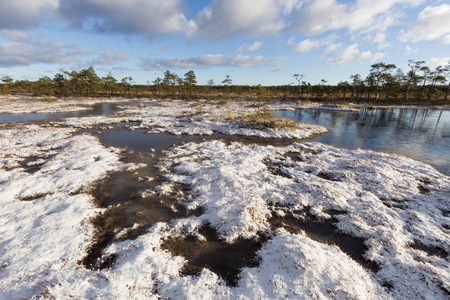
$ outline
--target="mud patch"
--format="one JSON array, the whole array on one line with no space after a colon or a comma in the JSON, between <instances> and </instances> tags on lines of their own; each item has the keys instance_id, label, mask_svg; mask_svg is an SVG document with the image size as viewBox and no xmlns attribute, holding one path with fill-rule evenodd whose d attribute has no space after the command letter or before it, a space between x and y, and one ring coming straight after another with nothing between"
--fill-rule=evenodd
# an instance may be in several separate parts
<instances>
[{"instance_id":1,"label":"mud patch","mask_svg":"<svg viewBox=\"0 0 450 300\"><path fill-rule=\"evenodd\" d=\"M188 261L183 268L182 273L185 275L196 275L201 272L204 267L220 276L228 285L233 287L237 286L241 270L246 267L255 267L259 266L260 260L256 253L261 249L263 243L267 241L267 237L263 236L260 240L246 239L239 239L231 243L227 243L219 239L216 231L210 225L205 225L198 231L207 240L200 240L197 236L190 235L184 238L172 238L165 241L161 246L162 248L170 251L174 255L181 256L187 259Z\"/></svg>"},{"instance_id":2,"label":"mud patch","mask_svg":"<svg viewBox=\"0 0 450 300\"><path fill-rule=\"evenodd\" d=\"M115 259L108 257L103 257L103 250L115 241L130 239L134 239L145 233L152 225L158 222L167 222L183 217L203 214L202 208L192 211L187 211L182 202L183 195L189 194L189 187L181 184L172 184L170 193L159 193L158 188L166 182L156 166L164 150L175 144L188 141L204 140L204 137L176 136L168 134L148 134L143 131L113 130L106 130L100 133L95 133L102 143L107 145L125 148L120 161L127 163L144 164L145 166L133 171L127 171L112 173L106 178L94 184L90 192L98 206L108 208L105 212L91 220L96 230L94 241L87 251L87 255L80 261L85 267L96 270L114 266Z\"/></svg>"},{"instance_id":3,"label":"mud patch","mask_svg":"<svg viewBox=\"0 0 450 300\"><path fill-rule=\"evenodd\" d=\"M423 194L427 194L431 193L431 190L428 188L422 185L419 185L418 188L420 193Z\"/></svg>"},{"instance_id":4,"label":"mud patch","mask_svg":"<svg viewBox=\"0 0 450 300\"><path fill-rule=\"evenodd\" d=\"M33 174L40 170L44 163L50 158L46 158L38 156L30 156L28 157L27 157L21 161L19 161L19 165L25 170L26 173Z\"/></svg>"},{"instance_id":5,"label":"mud patch","mask_svg":"<svg viewBox=\"0 0 450 300\"><path fill-rule=\"evenodd\" d=\"M407 208L406 200L387 199L386 199L380 198L380 199L385 206L389 208L394 208L403 209Z\"/></svg>"},{"instance_id":6,"label":"mud patch","mask_svg":"<svg viewBox=\"0 0 450 300\"><path fill-rule=\"evenodd\" d=\"M429 256L436 256L444 259L449 256L449 253L442 248L428 245L426 245L417 240L414 240L414 243L410 243L409 246L410 247L414 249L426 252Z\"/></svg>"},{"instance_id":7,"label":"mud patch","mask_svg":"<svg viewBox=\"0 0 450 300\"><path fill-rule=\"evenodd\" d=\"M89 247L87 256L82 260L82 264L91 269L99 269L112 266L116 260L106 259L102 258L102 253L105 248L115 241L127 239L134 239L145 233L150 226L158 222L167 222L187 215L187 211L175 195L162 195L155 193L150 193L146 194L145 191L150 190L162 182L160 179L153 181L142 180L142 175L152 174L148 167L134 173L126 172L114 173L108 178L96 184L94 189L91 193L99 206L108 208L105 212L92 220L93 225L96 229L96 238L93 244ZM128 229L127 234L118 234ZM184 188L180 186L175 190L180 190Z\"/></svg>"},{"instance_id":8,"label":"mud patch","mask_svg":"<svg viewBox=\"0 0 450 300\"><path fill-rule=\"evenodd\" d=\"M303 160L301 156L301 153L299 152L289 152L284 155L288 157L294 162L302 162Z\"/></svg>"},{"instance_id":9,"label":"mud patch","mask_svg":"<svg viewBox=\"0 0 450 300\"><path fill-rule=\"evenodd\" d=\"M52 193L38 193L40 194L35 194L27 196L21 197L19 197L19 200L24 201L31 201L39 199L51 194Z\"/></svg>"},{"instance_id":10,"label":"mud patch","mask_svg":"<svg viewBox=\"0 0 450 300\"><path fill-rule=\"evenodd\" d=\"M286 177L284 178L292 179L292 177L288 172L284 171L288 167L280 163L274 163L268 160L263 160L263 162L267 167L269 172L270 171L273 175L279 176Z\"/></svg>"},{"instance_id":11,"label":"mud patch","mask_svg":"<svg viewBox=\"0 0 450 300\"><path fill-rule=\"evenodd\" d=\"M335 178L335 175L331 173L321 172L317 174L317 176L323 179L330 181L341 181L337 178Z\"/></svg>"},{"instance_id":12,"label":"mud patch","mask_svg":"<svg viewBox=\"0 0 450 300\"><path fill-rule=\"evenodd\" d=\"M337 221L334 217L330 219L320 219L314 216L309 213L310 208L306 208L305 210L292 212L288 211L282 216L274 212L269 220L269 222L273 229L282 228L293 234L297 234L303 231L310 238L318 242L331 245L335 245L365 268L377 273L380 268L376 263L369 261L364 258L364 253L369 249L364 245L365 240L339 231L336 226ZM340 215L346 213L342 211L331 210L329 215Z\"/></svg>"}]
</instances>

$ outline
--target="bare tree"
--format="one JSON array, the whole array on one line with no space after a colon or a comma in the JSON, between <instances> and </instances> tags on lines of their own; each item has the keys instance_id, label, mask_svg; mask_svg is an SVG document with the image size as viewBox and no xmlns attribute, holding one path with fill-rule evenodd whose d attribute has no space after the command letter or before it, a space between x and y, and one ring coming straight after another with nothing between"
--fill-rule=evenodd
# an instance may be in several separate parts
<instances>
[{"instance_id":1,"label":"bare tree","mask_svg":"<svg viewBox=\"0 0 450 300\"><path fill-rule=\"evenodd\" d=\"M302 84L301 80L305 77L303 74L295 74L291 76L298 82L299 94L301 98L303 97L302 92Z\"/></svg>"}]
</instances>

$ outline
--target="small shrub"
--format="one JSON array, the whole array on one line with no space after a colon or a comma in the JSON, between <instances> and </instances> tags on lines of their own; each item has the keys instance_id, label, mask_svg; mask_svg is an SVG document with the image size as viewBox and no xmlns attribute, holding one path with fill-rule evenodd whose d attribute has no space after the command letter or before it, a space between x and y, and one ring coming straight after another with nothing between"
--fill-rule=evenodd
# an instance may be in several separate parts
<instances>
[{"instance_id":1,"label":"small shrub","mask_svg":"<svg viewBox=\"0 0 450 300\"><path fill-rule=\"evenodd\" d=\"M343 109L349 108L349 105L346 103L340 103L336 105L338 106L336 107Z\"/></svg>"},{"instance_id":2,"label":"small shrub","mask_svg":"<svg viewBox=\"0 0 450 300\"><path fill-rule=\"evenodd\" d=\"M227 105L229 103L228 100L220 100L218 103L218 105Z\"/></svg>"},{"instance_id":3,"label":"small shrub","mask_svg":"<svg viewBox=\"0 0 450 300\"><path fill-rule=\"evenodd\" d=\"M53 99L49 97L45 97L41 100L48 103L54 102L53 101Z\"/></svg>"},{"instance_id":4,"label":"small shrub","mask_svg":"<svg viewBox=\"0 0 450 300\"><path fill-rule=\"evenodd\" d=\"M294 130L298 128L297 123L293 120L289 118L284 118L272 112L267 109L262 109L264 110L259 110L253 113L243 117L242 123L250 127L259 129L268 128L285 128Z\"/></svg>"},{"instance_id":5,"label":"small shrub","mask_svg":"<svg viewBox=\"0 0 450 300\"><path fill-rule=\"evenodd\" d=\"M445 93L443 91L436 89L435 89L432 94L432 99L436 100L440 99L444 99L445 97Z\"/></svg>"},{"instance_id":6,"label":"small shrub","mask_svg":"<svg viewBox=\"0 0 450 300\"><path fill-rule=\"evenodd\" d=\"M192 103L191 106L196 107L202 106L204 104L200 101L196 101Z\"/></svg>"}]
</instances>

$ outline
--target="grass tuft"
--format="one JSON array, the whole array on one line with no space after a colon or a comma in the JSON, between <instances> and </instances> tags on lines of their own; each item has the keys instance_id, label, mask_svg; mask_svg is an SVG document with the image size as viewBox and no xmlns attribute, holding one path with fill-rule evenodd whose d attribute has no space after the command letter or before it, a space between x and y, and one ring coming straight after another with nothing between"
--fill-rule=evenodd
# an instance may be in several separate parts
<instances>
[{"instance_id":1,"label":"grass tuft","mask_svg":"<svg viewBox=\"0 0 450 300\"><path fill-rule=\"evenodd\" d=\"M229 120L233 120L235 119L235 115L233 111L227 111L225 114L225 119Z\"/></svg>"},{"instance_id":2,"label":"grass tuft","mask_svg":"<svg viewBox=\"0 0 450 300\"><path fill-rule=\"evenodd\" d=\"M275 113L272 112L267 109L263 109L255 112L251 114L247 115L242 118L242 123L247 126L253 128L261 129L268 128L284 128L294 130L298 128L298 124L293 120L289 118L285 118L281 117Z\"/></svg>"},{"instance_id":3,"label":"grass tuft","mask_svg":"<svg viewBox=\"0 0 450 300\"><path fill-rule=\"evenodd\" d=\"M44 102L50 103L54 101L53 100L51 97L45 97L41 100Z\"/></svg>"}]
</instances>

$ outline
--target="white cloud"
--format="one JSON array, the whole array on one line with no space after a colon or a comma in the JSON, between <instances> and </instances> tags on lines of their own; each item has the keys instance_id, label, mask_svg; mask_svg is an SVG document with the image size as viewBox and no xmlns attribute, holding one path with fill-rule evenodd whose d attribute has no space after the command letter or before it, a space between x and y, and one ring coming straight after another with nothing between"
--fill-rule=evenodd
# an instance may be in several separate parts
<instances>
[{"instance_id":1,"label":"white cloud","mask_svg":"<svg viewBox=\"0 0 450 300\"><path fill-rule=\"evenodd\" d=\"M266 0L213 0L210 5L204 8L195 18L199 34L204 38L209 39L224 39L236 35L247 37L252 37L262 35L276 35L286 27L286 23L282 17L282 13L288 13L295 7L288 1Z\"/></svg>"},{"instance_id":2,"label":"white cloud","mask_svg":"<svg viewBox=\"0 0 450 300\"><path fill-rule=\"evenodd\" d=\"M25 28L36 25L50 13L54 12L59 6L59 0L0 0L0 29L10 29Z\"/></svg>"},{"instance_id":3,"label":"white cloud","mask_svg":"<svg viewBox=\"0 0 450 300\"><path fill-rule=\"evenodd\" d=\"M378 44L378 49L380 50L384 49L388 47L390 47L390 45L386 40L386 33L382 32L378 32L375 36L373 40L373 42Z\"/></svg>"},{"instance_id":4,"label":"white cloud","mask_svg":"<svg viewBox=\"0 0 450 300\"><path fill-rule=\"evenodd\" d=\"M375 53L371 59L371 62L374 62L379 60L385 57L385 53L380 52L376 52L378 53Z\"/></svg>"},{"instance_id":5,"label":"white cloud","mask_svg":"<svg viewBox=\"0 0 450 300\"><path fill-rule=\"evenodd\" d=\"M414 0L380 0L376 1L368 0L360 0L343 3L335 0L313 0L304 5L299 11L295 26L299 28L307 34L320 34L332 30L336 30L346 28L353 31L370 28L378 27L385 27L391 25L393 21L391 18L392 14L392 9L397 5L405 5L414 6L420 3L420 1Z\"/></svg>"},{"instance_id":6,"label":"white cloud","mask_svg":"<svg viewBox=\"0 0 450 300\"><path fill-rule=\"evenodd\" d=\"M293 10L298 10L303 5L303 1L301 0L280 0L276 1L278 2L281 8L281 11L283 15L287 15L291 14Z\"/></svg>"},{"instance_id":7,"label":"white cloud","mask_svg":"<svg viewBox=\"0 0 450 300\"><path fill-rule=\"evenodd\" d=\"M33 64L44 63L51 63L68 64L74 62L79 57L90 53L90 50L80 49L73 45L67 45L60 41L51 41L36 37L28 36L26 43L20 40L0 44L0 67L24 66Z\"/></svg>"},{"instance_id":8,"label":"white cloud","mask_svg":"<svg viewBox=\"0 0 450 300\"><path fill-rule=\"evenodd\" d=\"M316 40L310 39L309 38L300 42L294 47L294 51L301 52L309 52L312 48L317 48L323 45L330 45L338 38L336 34L332 34L324 38ZM290 40L290 44L292 44L293 40Z\"/></svg>"},{"instance_id":9,"label":"white cloud","mask_svg":"<svg viewBox=\"0 0 450 300\"><path fill-rule=\"evenodd\" d=\"M229 57L219 54L211 54L195 57L168 58L160 59L145 59L142 66L147 70L171 68L189 69L198 68L204 68L220 66L244 68L253 67L260 65L268 65L279 66L285 58L266 58L262 56L251 57L249 56L240 55Z\"/></svg>"},{"instance_id":10,"label":"white cloud","mask_svg":"<svg viewBox=\"0 0 450 300\"><path fill-rule=\"evenodd\" d=\"M329 44L325 51L325 53L335 52L340 48L342 47L342 43L333 43Z\"/></svg>"},{"instance_id":11,"label":"white cloud","mask_svg":"<svg viewBox=\"0 0 450 300\"><path fill-rule=\"evenodd\" d=\"M403 34L400 38L403 41L409 41L414 42L423 41L435 41L450 44L450 4L443 4L439 6L427 6L424 10L419 13L417 21L410 30Z\"/></svg>"},{"instance_id":12,"label":"white cloud","mask_svg":"<svg viewBox=\"0 0 450 300\"><path fill-rule=\"evenodd\" d=\"M405 49L406 53L406 54L410 54L417 53L418 51L418 49L415 49L410 46L411 45L406 45Z\"/></svg>"},{"instance_id":13,"label":"white cloud","mask_svg":"<svg viewBox=\"0 0 450 300\"><path fill-rule=\"evenodd\" d=\"M309 35L317 35L338 30L348 30L355 37L363 36L368 42L377 44L379 51L388 47L391 45L387 42L387 31L389 27L399 23L399 20L405 16L403 8L416 6L424 1L421 0L379 0L375 1L369 0L341 1L335 0L313 0L307 1L297 12L295 20L291 26L291 29L298 29Z\"/></svg>"},{"instance_id":14,"label":"white cloud","mask_svg":"<svg viewBox=\"0 0 450 300\"><path fill-rule=\"evenodd\" d=\"M346 64L344 63L354 62L367 59L375 58L375 56L369 51L361 52L358 48L358 44L356 43L345 48L342 52L338 54L336 58L327 60L325 63L328 64ZM381 55L377 53L377 57L378 59Z\"/></svg>"},{"instance_id":15,"label":"white cloud","mask_svg":"<svg viewBox=\"0 0 450 300\"><path fill-rule=\"evenodd\" d=\"M271 73L285 72L286 70L286 68L277 68L279 69L274 69L269 72L273 72Z\"/></svg>"},{"instance_id":16,"label":"white cloud","mask_svg":"<svg viewBox=\"0 0 450 300\"><path fill-rule=\"evenodd\" d=\"M195 30L195 26L194 22L187 19L181 9L182 5L181 0L129 0L125 1L119 0L65 0L61 5L59 10L64 19L68 21L74 27L85 27L105 32L115 32L135 34L142 34L150 36L156 36L182 32L189 34Z\"/></svg>"},{"instance_id":17,"label":"white cloud","mask_svg":"<svg viewBox=\"0 0 450 300\"><path fill-rule=\"evenodd\" d=\"M129 52L115 50L113 49L107 49L104 53L100 54L97 58L88 63L90 65L114 65L125 60L126 59L130 56Z\"/></svg>"},{"instance_id":18,"label":"white cloud","mask_svg":"<svg viewBox=\"0 0 450 300\"><path fill-rule=\"evenodd\" d=\"M450 64L450 57L438 58L439 57L434 57L429 60L430 67L431 66L435 67L440 66L446 66L446 65Z\"/></svg>"},{"instance_id":19,"label":"white cloud","mask_svg":"<svg viewBox=\"0 0 450 300\"><path fill-rule=\"evenodd\" d=\"M252 44L244 44L238 47L235 51L238 52L253 52L257 50L261 47L263 43L260 41L256 41Z\"/></svg>"},{"instance_id":20,"label":"white cloud","mask_svg":"<svg viewBox=\"0 0 450 300\"><path fill-rule=\"evenodd\" d=\"M320 47L322 45L322 41L316 40L307 39L300 42L295 46L294 51L301 52L309 52L311 49Z\"/></svg>"},{"instance_id":21,"label":"white cloud","mask_svg":"<svg viewBox=\"0 0 450 300\"><path fill-rule=\"evenodd\" d=\"M2 29L4 30L0 30L0 32L1 34L9 39L16 41L25 42L28 40L29 36L28 32L24 30L10 29Z\"/></svg>"}]
</instances>

